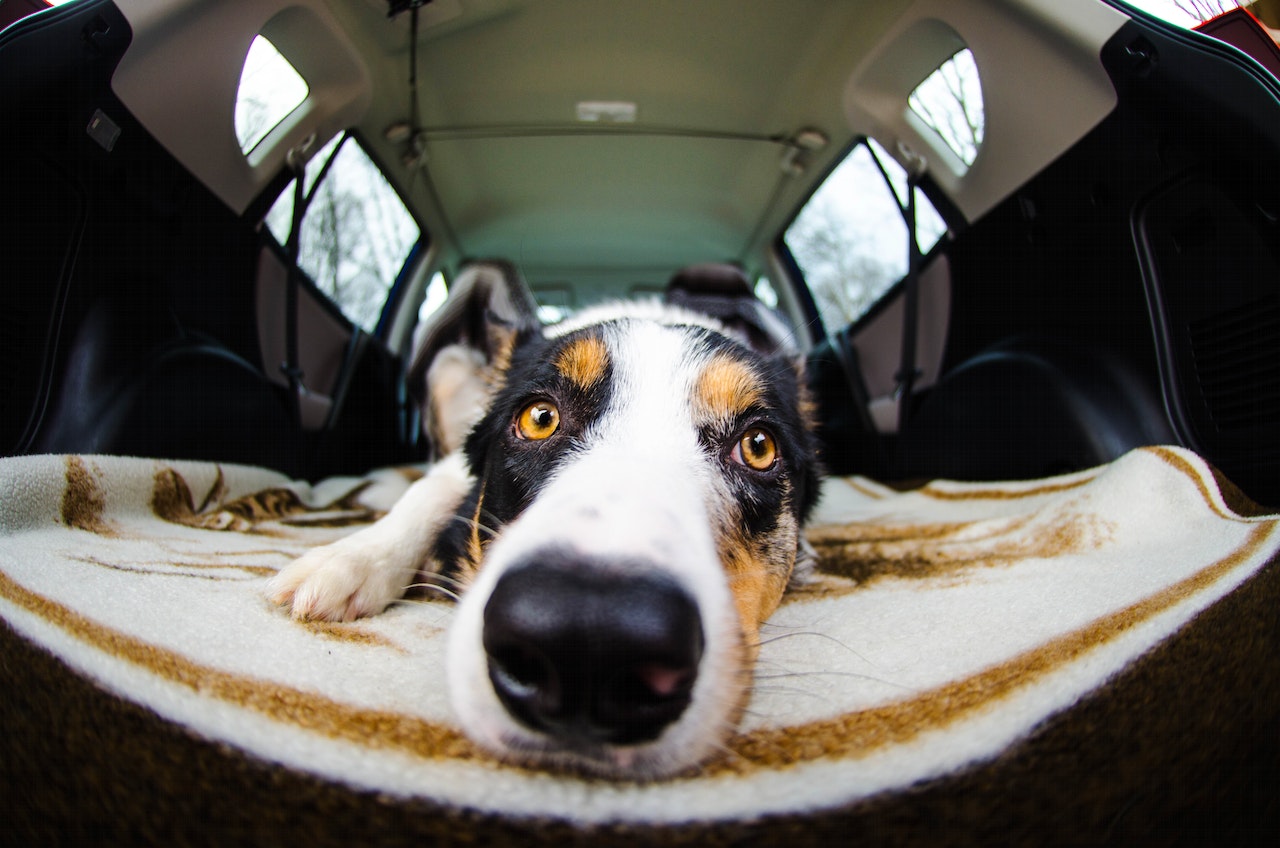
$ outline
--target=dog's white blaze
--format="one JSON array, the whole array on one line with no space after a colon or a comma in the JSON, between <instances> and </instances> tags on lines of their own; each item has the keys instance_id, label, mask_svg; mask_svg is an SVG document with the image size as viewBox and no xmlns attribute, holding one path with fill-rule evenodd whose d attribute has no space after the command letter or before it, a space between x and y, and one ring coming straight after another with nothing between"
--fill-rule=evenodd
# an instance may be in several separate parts
<instances>
[{"instance_id":1,"label":"dog's white blaze","mask_svg":"<svg viewBox=\"0 0 1280 848\"><path fill-rule=\"evenodd\" d=\"M730 722L740 696L742 651L740 627L725 574L720 564L709 511L716 491L716 469L710 466L691 416L689 398L708 351L695 349L687 332L651 323L626 323L605 329L613 370L612 401L602 418L586 432L583 445L555 474L524 513L492 545L476 581L462 599L452 631L448 664L455 707L459 718L474 736L500 751L544 751L552 746L544 739L515 722L502 707L490 684L482 641L483 609L501 574L530 553L553 547L572 550L600 563L618 562L621 568L639 562L668 574L693 596L702 617L705 645L690 708L654 742L600 753L620 772L661 774L702 759Z\"/></svg>"}]
</instances>

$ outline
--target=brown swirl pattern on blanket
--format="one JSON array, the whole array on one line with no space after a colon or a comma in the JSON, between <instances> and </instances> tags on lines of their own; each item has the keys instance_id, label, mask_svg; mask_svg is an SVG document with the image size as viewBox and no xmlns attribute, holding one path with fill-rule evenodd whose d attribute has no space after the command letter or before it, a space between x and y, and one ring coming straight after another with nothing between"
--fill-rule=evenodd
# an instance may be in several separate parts
<instances>
[{"instance_id":1,"label":"brown swirl pattern on blanket","mask_svg":"<svg viewBox=\"0 0 1280 848\"><path fill-rule=\"evenodd\" d=\"M1221 577L1267 542L1275 527L1265 523L1254 528L1247 545L1163 591L993 667L901 701L824 720L739 734L730 741L724 756L703 768L701 777L727 773L744 774L833 757L858 759L888 745L905 743L987 708L1020 688L1032 684L1086 652L1112 640ZM106 652L183 686L316 733L377 748L396 749L425 759L489 759L453 727L394 712L354 707L316 694L265 680L254 679L197 663L176 651L157 646L102 625L49 598L24 588L0 571L0 595Z\"/></svg>"},{"instance_id":2,"label":"brown swirl pattern on blanket","mask_svg":"<svg viewBox=\"0 0 1280 848\"><path fill-rule=\"evenodd\" d=\"M1020 516L1007 519L927 525L900 525L889 523L855 523L811 528L806 535L819 557L819 570L864 584L883 577L930 579L956 575L971 567L1006 565L1032 558L1051 558L1101 547L1111 533L1107 522L1066 513L1028 533L1034 517Z\"/></svg>"},{"instance_id":3,"label":"brown swirl pattern on blanket","mask_svg":"<svg viewBox=\"0 0 1280 848\"><path fill-rule=\"evenodd\" d=\"M116 536L117 528L103 518L106 506L106 498L98 483L98 477L81 456L70 455L65 458L66 483L61 502L61 520L66 526L106 536Z\"/></svg>"},{"instance_id":4,"label":"brown swirl pattern on blanket","mask_svg":"<svg viewBox=\"0 0 1280 848\"><path fill-rule=\"evenodd\" d=\"M737 735L723 758L705 768L703 774L754 772L828 757L859 758L887 745L900 744L983 709L1159 613L1218 578L1256 550L1273 530L1267 523L1255 528L1249 544L1159 593L986 670L896 702L826 720ZM326 736L401 750L422 758L484 758L452 728L404 715L352 707L322 696L204 666L176 653L102 626L0 575L0 594L112 654L177 683ZM1078 552L1103 543L1109 534L1104 522L1064 512L1028 533L1033 517L1023 516L933 525L859 523L815 528L809 533L828 573L863 583L880 577L937 578L977 566ZM347 519L373 520L373 514L357 505L358 489L321 508L308 508L291 489L270 489L230 501L222 471L198 504L183 476L170 467L156 473L152 506L156 515L170 522L210 530L256 533L268 522L339 511ZM102 516L104 497L83 461L69 459L62 517L67 525L102 533L112 532ZM317 635L395 648L380 637L344 626L328 626ZM932 489L925 496L955 499L959 495ZM1034 489L998 495L1008 498L1044 493ZM1079 484L1057 484L1057 491ZM1177 467L1176 457L1161 457Z\"/></svg>"},{"instance_id":5,"label":"brown swirl pattern on blanket","mask_svg":"<svg viewBox=\"0 0 1280 848\"><path fill-rule=\"evenodd\" d=\"M401 749L426 758L472 758L479 756L471 743L450 727L387 711L354 707L314 693L260 679L256 679L197 663L181 653L140 639L95 621L50 598L25 588L0 570L0 596L29 611L109 655L145 669L162 678L212 698L230 702L273 719L333 738L355 742L369 747Z\"/></svg>"},{"instance_id":6,"label":"brown swirl pattern on blanket","mask_svg":"<svg viewBox=\"0 0 1280 848\"><path fill-rule=\"evenodd\" d=\"M973 841L1006 841L1011 821L1048 840L1135 842L1143 824L1169 821L1168 833L1187 833L1178 810L1222 803L1219 824L1238 821L1239 798L1250 791L1273 813L1277 679L1268 665L1278 630L1276 553L1280 548L1280 522L1183 451L1153 448L1170 508L1198 500L1196 523L1210 513L1242 530L1216 546L1189 535L1187 568L1043 633L944 677L924 676L914 689L894 685L894 670L866 680L892 688L800 716L779 710L730 739L722 756L698 773L652 789L698 800L778 790L795 812L756 808L753 795L730 822L696 805L644 832L576 821L582 803L615 793L627 804L648 800L651 787L580 785L571 777L532 774L492 762L432 711L348 702L338 689L320 691L184 650L104 613L118 596L106 593L103 608L63 589L61 564L73 580L89 564L106 584L182 602L204 592L260 602L250 584L336 531L309 532L331 521L360 520L351 493L317 507L271 480L259 494L231 497L238 472L144 464L133 478L120 473L115 458L58 458L45 473L63 487L28 511L17 509L10 568L0 568L0 605L77 644L204 700L214 713L233 706L341 750L358 749L361 761L388 753L392 763L450 775L456 761L488 783L547 793L549 822L496 813L426 796L403 797L345 787L342 774L310 777L311 760L253 763L252 750L167 727L144 702L119 740L101 735L119 728L112 696L95 697L69 720L64 710L79 675L58 665L44 689L23 678L27 655L8 650L24 637L1 621L6 689L16 705L4 723L15 730L0 766L29 763L8 785L32 822L56 808L75 813L103 797L112 819L69 819L77 832L114 820L142 768L133 752L176 767L155 780L139 802L155 822L184 821L185 799L228 794L221 816L263 823L266 845L279 840L279 785L321 787L339 812L322 816L308 794L288 808L289 832L305 821L332 837L334 823L356 822L357 833L337 842L308 834L309 844L369 843L368 813L400 815L380 833L404 842L405 824L446 821L434 835L472 844L503 833L517 844L632 844L622 837L640 832L663 844L808 844L874 835L916 816L933 839L885 839L896 844L946 842L958 819L971 822ZM856 491L849 514L874 501L871 520L813 528L810 534L825 562L816 580L792 593L783 626L847 639L840 627L884 597L912 613L934 587L970 597L974 586L1009 583L997 569L1022 556L1040 559L1036 573L1075 576L1068 565L1096 548L1119 570L1131 562L1106 551L1112 528L1097 515L1121 493L1141 500L1146 490L1102 487L1110 501L1071 492L1099 474L1034 484L928 485L907 500L877 484L843 481ZM863 775L989 726L1014 716L1079 668L1123 654L1125 667L1076 703L1036 707L1036 730L958 771L918 772L912 764L866 791ZM411 641L428 626L436 639L448 618L401 609L398 619L289 632L320 661L328 654L408 666L423 647ZM1217 594L1247 561L1262 570L1145 654L1126 654L1144 632ZM847 789L836 807L811 809L796 787ZM911 524L910 516L934 514L920 498L944 507L935 523ZM1133 524L1120 523L1113 542L1134 545ZM34 806L23 801L27 785L54 799ZM952 644L958 631L940 626L936 639ZM223 771L208 768L208 751L226 761ZM832 674L863 678L861 663ZM778 666L785 676L804 675L809 667ZM1039 494L1053 495L1040 504L1015 500Z\"/></svg>"},{"instance_id":7,"label":"brown swirl pattern on blanket","mask_svg":"<svg viewBox=\"0 0 1280 848\"><path fill-rule=\"evenodd\" d=\"M281 487L269 488L238 498L228 500L226 482L220 467L215 480L198 505L184 476L172 468L163 468L155 474L151 506L155 515L165 521L201 529L272 535L280 534L271 524L319 527L342 527L375 521L383 514L360 504L359 497L370 483L361 483L331 503L315 507L307 506L293 489Z\"/></svg>"},{"instance_id":8,"label":"brown swirl pattern on blanket","mask_svg":"<svg viewBox=\"0 0 1280 848\"><path fill-rule=\"evenodd\" d=\"M1097 619L1083 627L983 671L901 701L870 709L852 712L827 720L756 732L738 737L730 745L736 759L712 766L717 770L748 771L760 768L775 768L828 757L857 758L889 745L907 743L925 733L942 729L1044 678L1062 666L1111 641L1215 582L1266 545L1276 528L1262 523L1254 528L1246 544L1225 557L1144 600Z\"/></svg>"},{"instance_id":9,"label":"brown swirl pattern on blanket","mask_svg":"<svg viewBox=\"0 0 1280 848\"><path fill-rule=\"evenodd\" d=\"M343 527L374 522L383 514L360 503L359 497L371 483L367 482L356 484L342 496L327 504L310 506L303 502L296 491L283 487L266 488L238 498L228 499L228 489L221 466L217 470L215 480L197 503L190 484L179 471L171 467L163 467L155 473L151 503L152 513L166 522L200 529L264 535L281 535L275 524L302 527ZM109 537L120 536L120 528L104 517L107 499L100 483L101 472L79 455L65 456L65 486L61 502L61 521L66 526Z\"/></svg>"}]
</instances>

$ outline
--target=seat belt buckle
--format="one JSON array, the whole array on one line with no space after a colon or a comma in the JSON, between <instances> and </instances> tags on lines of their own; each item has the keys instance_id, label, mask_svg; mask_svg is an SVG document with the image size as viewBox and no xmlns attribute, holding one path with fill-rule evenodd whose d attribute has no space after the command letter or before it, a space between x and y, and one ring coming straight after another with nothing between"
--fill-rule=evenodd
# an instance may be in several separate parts
<instances>
[{"instance_id":1,"label":"seat belt buckle","mask_svg":"<svg viewBox=\"0 0 1280 848\"><path fill-rule=\"evenodd\" d=\"M309 390L304 383L305 373L301 367L295 365L291 365L287 362L281 362L279 366L280 372L284 375L292 389L300 395L310 394Z\"/></svg>"},{"instance_id":2,"label":"seat belt buckle","mask_svg":"<svg viewBox=\"0 0 1280 848\"><path fill-rule=\"evenodd\" d=\"M923 376L924 372L922 368L916 367L909 372L899 370L894 375L895 386L894 395L895 399L901 399L904 395L908 393L915 384Z\"/></svg>"}]
</instances>

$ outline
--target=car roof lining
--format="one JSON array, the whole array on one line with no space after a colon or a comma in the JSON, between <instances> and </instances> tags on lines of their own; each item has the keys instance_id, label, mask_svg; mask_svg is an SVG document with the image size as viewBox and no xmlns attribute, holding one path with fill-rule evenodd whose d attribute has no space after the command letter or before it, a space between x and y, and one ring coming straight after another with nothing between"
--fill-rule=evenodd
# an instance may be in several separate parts
<instances>
[{"instance_id":1,"label":"car roof lining","mask_svg":"<svg viewBox=\"0 0 1280 848\"><path fill-rule=\"evenodd\" d=\"M385 127L407 117L408 15L387 21L383 0L264 0L251 4L164 0L116 0L136 33L113 83L116 93L160 142L234 210L242 213L271 182L289 149L313 131L321 142L349 125L355 127L433 238L443 239L443 258L498 254L526 262L531 283L554 282L551 273L607 276L607 266L671 268L685 261L757 260L853 139L871 135L896 156L901 142L932 160L931 177L970 221L980 216L1077 141L1110 111L1116 101L1098 57L1101 46L1128 18L1109 6L1034 0L849 0L655 2L637 3L602 14L587 0L439 0L422 10L419 79L422 124L428 133L426 174L400 165L404 149L383 137ZM908 114L905 95L962 43L974 50L986 97L989 130L981 153L966 174L947 167L936 137ZM246 158L236 144L232 117L242 58L259 30L270 37L311 85L307 101ZM629 125L585 125L574 120L574 105L584 99L635 102L639 120ZM802 175L782 178L786 139L811 126L831 139L827 147L807 153ZM1026 67L1042 68L1062 97L1049 98L1026 81Z\"/></svg>"}]
</instances>

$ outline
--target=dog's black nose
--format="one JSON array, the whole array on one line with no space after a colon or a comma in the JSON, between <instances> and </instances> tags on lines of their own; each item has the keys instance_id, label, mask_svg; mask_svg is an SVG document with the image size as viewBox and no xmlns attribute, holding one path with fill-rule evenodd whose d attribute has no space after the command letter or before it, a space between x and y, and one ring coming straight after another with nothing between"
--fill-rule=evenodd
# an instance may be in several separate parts
<instances>
[{"instance_id":1,"label":"dog's black nose","mask_svg":"<svg viewBox=\"0 0 1280 848\"><path fill-rule=\"evenodd\" d=\"M488 656L490 681L509 714L528 727L569 741L632 745L654 739L688 707L703 647L702 621L693 598L669 578L652 574L620 574L616 563L608 570L552 556L516 568L501 577L485 607L483 643Z\"/></svg>"}]
</instances>

